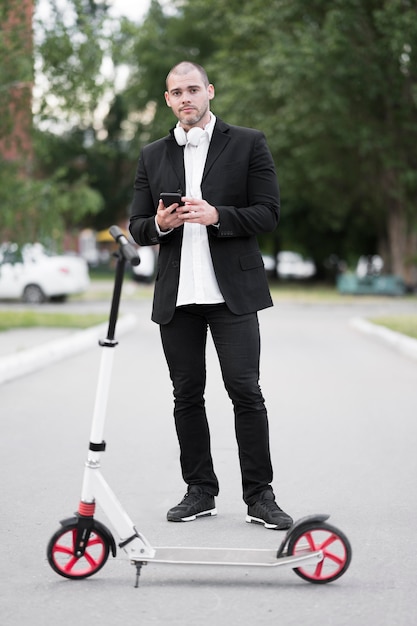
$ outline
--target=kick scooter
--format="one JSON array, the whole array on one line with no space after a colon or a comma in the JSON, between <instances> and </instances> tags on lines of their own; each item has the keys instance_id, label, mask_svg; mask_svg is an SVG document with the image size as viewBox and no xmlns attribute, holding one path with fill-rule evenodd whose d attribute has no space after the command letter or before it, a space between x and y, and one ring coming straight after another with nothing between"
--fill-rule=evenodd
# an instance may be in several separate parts
<instances>
[{"instance_id":1,"label":"kick scooter","mask_svg":"<svg viewBox=\"0 0 417 626\"><path fill-rule=\"evenodd\" d=\"M61 526L50 539L47 549L47 558L50 565L57 574L70 579L82 579L93 575L103 567L107 560L110 552L116 557L116 540L110 530L94 517L96 502L99 503L116 534L118 547L126 553L127 557L136 568L136 588L139 584L139 578L142 566L148 563L274 567L285 566L292 568L297 575L312 583L328 583L342 576L349 567L352 551L348 539L341 531L327 523L328 515L311 515L298 520L287 532L278 549L178 547L155 547L139 532L103 477L100 470L100 455L106 449L103 438L106 409L115 349L118 342L114 339L126 262L136 266L140 261L137 252L117 226L111 226L110 234L118 244L117 261L107 336L105 340L98 341L102 351L87 460L85 465L80 502L76 514L59 522Z\"/></svg>"}]
</instances>

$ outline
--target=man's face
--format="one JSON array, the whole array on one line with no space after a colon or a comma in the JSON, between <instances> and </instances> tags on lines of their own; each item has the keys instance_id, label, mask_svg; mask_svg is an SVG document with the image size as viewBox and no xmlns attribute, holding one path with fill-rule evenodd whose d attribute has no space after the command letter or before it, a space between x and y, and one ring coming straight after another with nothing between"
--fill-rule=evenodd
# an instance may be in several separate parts
<instances>
[{"instance_id":1,"label":"man's face","mask_svg":"<svg viewBox=\"0 0 417 626\"><path fill-rule=\"evenodd\" d=\"M196 68L186 74L173 74L169 77L165 97L166 102L187 132L191 127L196 126L204 127L210 120L209 108L209 101L214 98L214 88L211 84L206 87L199 72Z\"/></svg>"}]
</instances>

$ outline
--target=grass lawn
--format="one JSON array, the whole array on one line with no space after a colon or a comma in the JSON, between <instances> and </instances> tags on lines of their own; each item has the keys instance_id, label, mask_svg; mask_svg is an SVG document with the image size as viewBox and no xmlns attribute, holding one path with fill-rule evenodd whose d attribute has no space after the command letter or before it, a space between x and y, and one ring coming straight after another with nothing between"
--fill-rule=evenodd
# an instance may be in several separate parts
<instances>
[{"instance_id":1,"label":"grass lawn","mask_svg":"<svg viewBox=\"0 0 417 626\"><path fill-rule=\"evenodd\" d=\"M411 337L417 340L417 314L415 315L401 315L370 318L368 321L385 327L391 330Z\"/></svg>"},{"instance_id":2,"label":"grass lawn","mask_svg":"<svg viewBox=\"0 0 417 626\"><path fill-rule=\"evenodd\" d=\"M312 285L311 286L295 285L291 285L287 286L283 285L272 285L271 292L275 303L286 301L310 303L312 304L317 303L337 304L357 302L358 296L339 294L336 289L332 287ZM369 318L369 322L383 326L391 330L411 337L417 340L417 300L416 302L416 314L402 314ZM381 296L368 296L373 301L377 300L380 301ZM367 296L359 296L364 301ZM416 299L415 296L405 296L407 297Z\"/></svg>"},{"instance_id":3,"label":"grass lawn","mask_svg":"<svg viewBox=\"0 0 417 626\"><path fill-rule=\"evenodd\" d=\"M41 327L49 327L72 328L84 329L103 322L107 321L107 316L100 314L78 314L56 313L43 312L39 310L25 310L23 311L0 311L0 331L3 331L18 328Z\"/></svg>"}]
</instances>

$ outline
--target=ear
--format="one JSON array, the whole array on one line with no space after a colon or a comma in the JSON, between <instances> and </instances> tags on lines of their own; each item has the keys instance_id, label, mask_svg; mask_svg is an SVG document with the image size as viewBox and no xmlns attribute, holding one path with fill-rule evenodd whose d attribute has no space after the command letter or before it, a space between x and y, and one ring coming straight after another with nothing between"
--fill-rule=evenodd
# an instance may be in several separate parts
<instances>
[{"instance_id":1,"label":"ear","mask_svg":"<svg viewBox=\"0 0 417 626\"><path fill-rule=\"evenodd\" d=\"M213 85L211 84L209 84L207 90L209 100L212 100L215 96L215 90Z\"/></svg>"},{"instance_id":2,"label":"ear","mask_svg":"<svg viewBox=\"0 0 417 626\"><path fill-rule=\"evenodd\" d=\"M164 94L165 100L168 107L171 107L169 96L169 95L168 91L165 91Z\"/></svg>"}]
</instances>

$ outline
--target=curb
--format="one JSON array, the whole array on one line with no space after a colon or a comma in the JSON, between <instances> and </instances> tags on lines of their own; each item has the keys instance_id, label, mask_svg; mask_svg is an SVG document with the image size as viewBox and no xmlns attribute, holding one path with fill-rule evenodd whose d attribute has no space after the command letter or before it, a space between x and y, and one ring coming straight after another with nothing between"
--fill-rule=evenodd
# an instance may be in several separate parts
<instances>
[{"instance_id":1,"label":"curb","mask_svg":"<svg viewBox=\"0 0 417 626\"><path fill-rule=\"evenodd\" d=\"M4 383L44 367L50 364L79 353L97 344L99 340L106 337L108 328L108 323L106 322L81 331L75 332L63 338L48 342L42 345L7 356L0 358L0 384ZM137 320L133 313L120 318L117 323L117 331L119 335L130 330L136 325Z\"/></svg>"},{"instance_id":2,"label":"curb","mask_svg":"<svg viewBox=\"0 0 417 626\"><path fill-rule=\"evenodd\" d=\"M361 318L352 318L350 321L350 325L361 332L372 335L376 337L408 357L415 359L417 359L417 340L411 338L382 326L369 322Z\"/></svg>"}]
</instances>

